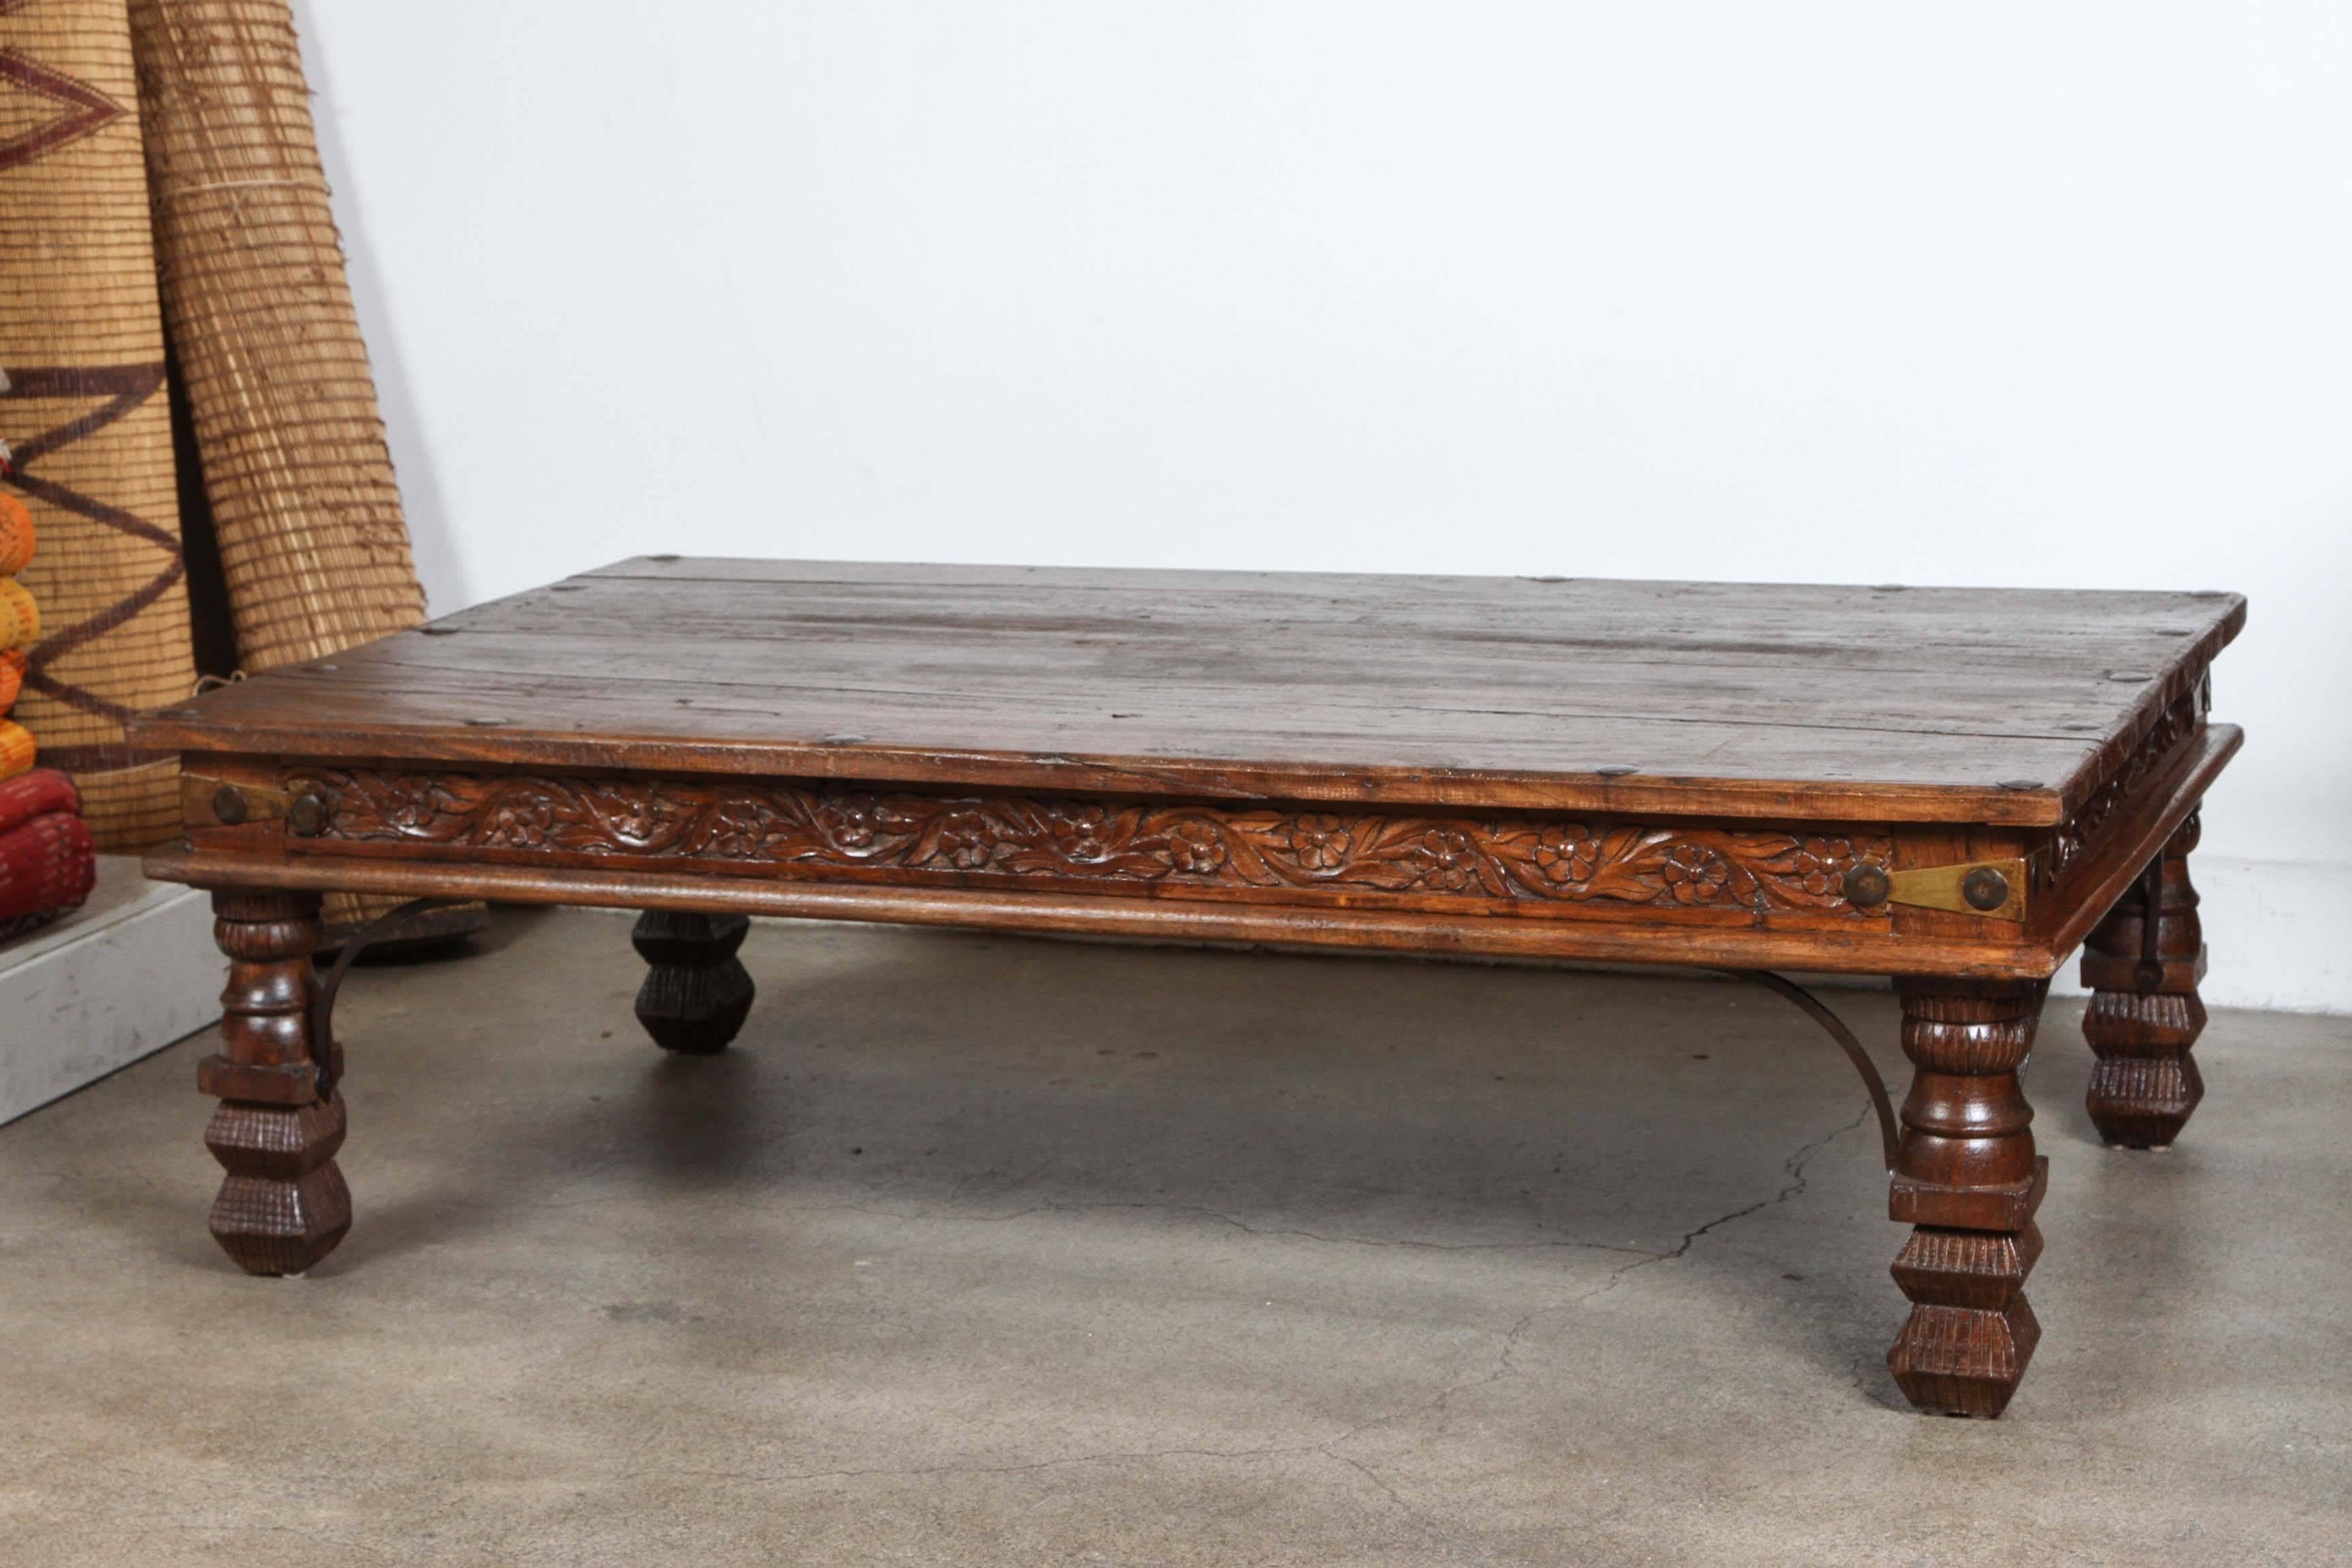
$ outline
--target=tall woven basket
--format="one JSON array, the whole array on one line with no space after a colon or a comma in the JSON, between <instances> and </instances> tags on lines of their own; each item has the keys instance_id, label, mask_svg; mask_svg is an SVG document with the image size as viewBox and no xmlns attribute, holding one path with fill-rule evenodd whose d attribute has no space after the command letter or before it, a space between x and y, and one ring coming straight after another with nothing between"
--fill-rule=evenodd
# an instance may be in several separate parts
<instances>
[{"instance_id":1,"label":"tall woven basket","mask_svg":"<svg viewBox=\"0 0 2352 1568\"><path fill-rule=\"evenodd\" d=\"M323 657L422 622L425 612L314 134L299 48L287 0L131 0L165 315L184 375L241 668L250 672ZM391 902L334 898L327 911L330 938ZM443 913L429 936L480 925L481 909Z\"/></svg>"},{"instance_id":2,"label":"tall woven basket","mask_svg":"<svg viewBox=\"0 0 2352 1568\"><path fill-rule=\"evenodd\" d=\"M0 4L0 436L11 447L5 482L31 510L40 546L20 579L39 607L43 633L31 650L14 716L37 737L43 763L71 773L80 789L86 821L100 848L131 850L173 836L179 826L175 762L129 749L122 724L133 711L185 699L194 680L145 173L124 0L17 0Z\"/></svg>"}]
</instances>

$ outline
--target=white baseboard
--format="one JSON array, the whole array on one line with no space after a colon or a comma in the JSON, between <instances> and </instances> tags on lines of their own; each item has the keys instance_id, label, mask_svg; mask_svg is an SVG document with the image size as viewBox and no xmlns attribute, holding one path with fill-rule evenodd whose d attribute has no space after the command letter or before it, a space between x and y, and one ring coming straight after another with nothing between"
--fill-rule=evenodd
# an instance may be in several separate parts
<instances>
[{"instance_id":1,"label":"white baseboard","mask_svg":"<svg viewBox=\"0 0 2352 1568\"><path fill-rule=\"evenodd\" d=\"M102 856L92 898L72 915L0 948L0 1124L16 1119L217 1020L226 966L212 941L209 899L199 890L144 879L135 856Z\"/></svg>"}]
</instances>

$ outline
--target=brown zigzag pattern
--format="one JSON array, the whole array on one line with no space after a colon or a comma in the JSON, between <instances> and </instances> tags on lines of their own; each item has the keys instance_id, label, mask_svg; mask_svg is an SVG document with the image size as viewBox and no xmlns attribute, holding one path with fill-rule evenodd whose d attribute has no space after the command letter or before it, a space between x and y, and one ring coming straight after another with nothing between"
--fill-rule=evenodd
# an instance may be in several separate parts
<instances>
[{"instance_id":1,"label":"brown zigzag pattern","mask_svg":"<svg viewBox=\"0 0 2352 1568\"><path fill-rule=\"evenodd\" d=\"M28 163L110 123L125 113L123 107L99 90L13 50L0 49L0 83L7 83L64 106L67 111L0 144L0 171ZM17 7L14 5L0 5L0 16Z\"/></svg>"},{"instance_id":2,"label":"brown zigzag pattern","mask_svg":"<svg viewBox=\"0 0 2352 1568\"><path fill-rule=\"evenodd\" d=\"M77 710L124 723L136 710L57 678L47 668L56 660L130 620L166 594L185 574L179 540L171 532L131 512L26 471L34 463L130 415L163 386L166 371L161 363L114 366L11 369L0 400L105 398L100 407L15 445L8 480L26 495L152 543L167 554L164 565L152 580L95 614L44 637L31 649L24 684ZM152 760L157 755L121 744L45 749L44 760L65 768L119 767Z\"/></svg>"}]
</instances>

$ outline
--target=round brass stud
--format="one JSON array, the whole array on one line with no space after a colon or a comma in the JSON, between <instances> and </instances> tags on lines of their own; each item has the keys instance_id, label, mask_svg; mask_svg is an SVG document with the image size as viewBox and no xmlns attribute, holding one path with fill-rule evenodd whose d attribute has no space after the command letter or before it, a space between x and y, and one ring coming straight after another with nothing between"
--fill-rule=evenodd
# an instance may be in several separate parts
<instances>
[{"instance_id":1,"label":"round brass stud","mask_svg":"<svg viewBox=\"0 0 2352 1568\"><path fill-rule=\"evenodd\" d=\"M213 814L218 822L226 826L236 826L247 821L248 808L243 792L232 784L224 784L215 790L211 804Z\"/></svg>"},{"instance_id":2,"label":"round brass stud","mask_svg":"<svg viewBox=\"0 0 2352 1568\"><path fill-rule=\"evenodd\" d=\"M1856 908L1874 909L1885 903L1892 893L1892 879L1884 868L1872 863L1861 863L1853 867L1844 877L1843 889L1847 900Z\"/></svg>"},{"instance_id":3,"label":"round brass stud","mask_svg":"<svg viewBox=\"0 0 2352 1568\"><path fill-rule=\"evenodd\" d=\"M2010 881L2002 872L1989 867L1979 867L1969 872L1962 881L1961 891L1964 900L1973 909L1985 912L2000 910L2009 901Z\"/></svg>"},{"instance_id":4,"label":"round brass stud","mask_svg":"<svg viewBox=\"0 0 2352 1568\"><path fill-rule=\"evenodd\" d=\"M325 828L328 814L326 803L315 793L304 793L292 800L288 808L287 820L289 828L296 835L306 837L318 836Z\"/></svg>"}]
</instances>

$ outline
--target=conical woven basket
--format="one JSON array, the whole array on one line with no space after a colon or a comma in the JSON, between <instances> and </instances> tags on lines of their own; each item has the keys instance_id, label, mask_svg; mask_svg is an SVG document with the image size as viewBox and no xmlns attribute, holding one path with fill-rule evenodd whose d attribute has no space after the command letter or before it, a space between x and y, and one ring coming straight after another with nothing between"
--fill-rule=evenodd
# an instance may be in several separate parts
<instances>
[{"instance_id":1,"label":"conical woven basket","mask_svg":"<svg viewBox=\"0 0 2352 1568\"><path fill-rule=\"evenodd\" d=\"M316 145L296 36L285 0L132 0L164 307L189 397L242 668L252 672L328 655L421 622L425 612Z\"/></svg>"},{"instance_id":2,"label":"conical woven basket","mask_svg":"<svg viewBox=\"0 0 2352 1568\"><path fill-rule=\"evenodd\" d=\"M425 607L317 147L296 34L286 0L131 0L165 311L185 384L241 668L253 672L331 654L422 622ZM331 941L398 901L333 895L325 912Z\"/></svg>"},{"instance_id":3,"label":"conical woven basket","mask_svg":"<svg viewBox=\"0 0 2352 1568\"><path fill-rule=\"evenodd\" d=\"M31 508L39 546L20 577L39 605L44 633L31 652L14 716L35 734L44 763L72 773L80 787L87 821L101 848L132 849L179 831L175 762L126 747L122 722L137 710L185 699L194 679L145 173L125 0L19 0L0 5L0 437L11 444L13 470L2 480Z\"/></svg>"}]
</instances>

